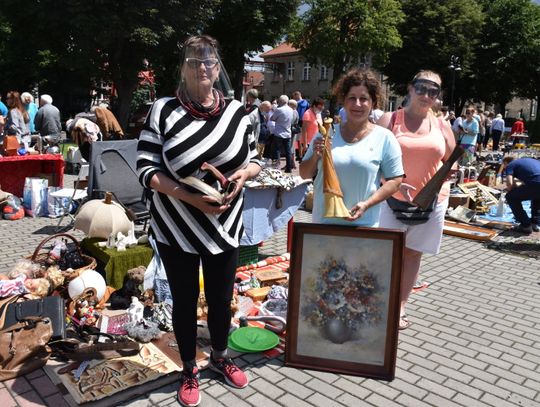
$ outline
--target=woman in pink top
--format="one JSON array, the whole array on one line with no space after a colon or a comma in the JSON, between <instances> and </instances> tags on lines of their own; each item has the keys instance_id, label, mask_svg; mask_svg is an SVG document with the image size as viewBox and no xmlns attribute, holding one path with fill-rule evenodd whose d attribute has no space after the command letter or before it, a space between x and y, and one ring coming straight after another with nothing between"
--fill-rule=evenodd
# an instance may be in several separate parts
<instances>
[{"instance_id":1,"label":"woman in pink top","mask_svg":"<svg viewBox=\"0 0 540 407\"><path fill-rule=\"evenodd\" d=\"M324 107L324 99L317 97L312 101L311 106L304 114L302 118L302 125L300 141L300 157L302 157L306 151L314 136L318 133L319 129L319 122L322 126L322 120L321 113Z\"/></svg>"},{"instance_id":2,"label":"woman in pink top","mask_svg":"<svg viewBox=\"0 0 540 407\"><path fill-rule=\"evenodd\" d=\"M432 109L441 91L441 78L437 73L430 71L420 71L408 86L408 103L403 109L383 115L377 124L388 128L394 133L401 147L404 170L406 175L398 193L393 196L397 199L412 202L415 196L431 178L450 155L455 147L455 140L449 123L433 114ZM398 220L386 202L382 202L379 226L383 228L401 229L406 232L403 273L401 279L400 308L400 329L406 329L410 324L404 311L410 294L419 273L422 253L438 254L440 247L445 214L448 204L449 186L445 185L439 193L437 204L426 223L418 224L405 224Z\"/></svg>"}]
</instances>

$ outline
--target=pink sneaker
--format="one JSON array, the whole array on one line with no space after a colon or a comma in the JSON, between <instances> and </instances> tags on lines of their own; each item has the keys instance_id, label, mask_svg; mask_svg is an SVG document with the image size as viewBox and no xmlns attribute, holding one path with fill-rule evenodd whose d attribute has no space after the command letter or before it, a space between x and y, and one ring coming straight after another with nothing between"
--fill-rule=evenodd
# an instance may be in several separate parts
<instances>
[{"instance_id":1,"label":"pink sneaker","mask_svg":"<svg viewBox=\"0 0 540 407\"><path fill-rule=\"evenodd\" d=\"M179 403L183 406L190 407L194 407L199 405L201 398L199 391L199 372L197 367L193 367L193 369L191 372L184 370L182 372L181 384L177 394L178 399Z\"/></svg>"},{"instance_id":2,"label":"pink sneaker","mask_svg":"<svg viewBox=\"0 0 540 407\"><path fill-rule=\"evenodd\" d=\"M247 377L243 371L239 367L235 365L231 358L222 358L215 361L211 355L209 365L211 369L223 375L227 383L232 386L239 389L244 388L248 385L249 382Z\"/></svg>"}]
</instances>

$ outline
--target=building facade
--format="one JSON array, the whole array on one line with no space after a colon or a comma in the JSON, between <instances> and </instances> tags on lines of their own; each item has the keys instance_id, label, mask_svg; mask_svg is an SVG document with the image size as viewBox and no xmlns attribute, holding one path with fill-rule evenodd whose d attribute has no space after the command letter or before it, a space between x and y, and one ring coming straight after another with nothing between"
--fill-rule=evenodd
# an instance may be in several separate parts
<instances>
[{"instance_id":1,"label":"building facade","mask_svg":"<svg viewBox=\"0 0 540 407\"><path fill-rule=\"evenodd\" d=\"M327 101L331 93L331 87L333 76L333 69L323 64L314 65L307 62L300 51L288 43L283 43L259 56L265 61L263 95L266 100L273 100L283 94L291 96L294 91L300 91L303 98L309 101L316 97L321 97ZM384 103L380 108L384 110L395 110L402 99L391 92L382 73L380 79L382 86Z\"/></svg>"}]
</instances>

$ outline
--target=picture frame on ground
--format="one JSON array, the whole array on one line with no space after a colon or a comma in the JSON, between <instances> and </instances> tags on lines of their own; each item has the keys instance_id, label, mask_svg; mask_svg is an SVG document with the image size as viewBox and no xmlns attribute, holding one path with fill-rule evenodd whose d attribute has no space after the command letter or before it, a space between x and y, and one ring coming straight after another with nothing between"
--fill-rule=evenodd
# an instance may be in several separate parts
<instances>
[{"instance_id":1,"label":"picture frame on ground","mask_svg":"<svg viewBox=\"0 0 540 407\"><path fill-rule=\"evenodd\" d=\"M400 282L403 259L404 232L396 230L301 223L295 223L293 227L293 244L291 256L285 360L285 364L292 367L311 369L389 380L393 380L395 373L398 334Z\"/></svg>"}]
</instances>

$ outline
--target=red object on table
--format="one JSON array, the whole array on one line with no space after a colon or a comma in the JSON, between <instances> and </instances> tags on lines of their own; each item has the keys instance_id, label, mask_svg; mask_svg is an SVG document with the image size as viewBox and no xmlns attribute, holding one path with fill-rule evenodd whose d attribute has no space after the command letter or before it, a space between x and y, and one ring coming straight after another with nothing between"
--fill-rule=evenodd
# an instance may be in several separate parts
<instances>
[{"instance_id":1,"label":"red object on table","mask_svg":"<svg viewBox=\"0 0 540 407\"><path fill-rule=\"evenodd\" d=\"M52 182L49 182L49 186L63 187L64 170L65 164L63 157L59 154L42 154L40 155L32 155L5 157L0 157L0 187L3 191L11 193L19 197L23 196L24 183L26 177L35 177L39 175L48 174L52 174Z\"/></svg>"}]
</instances>

